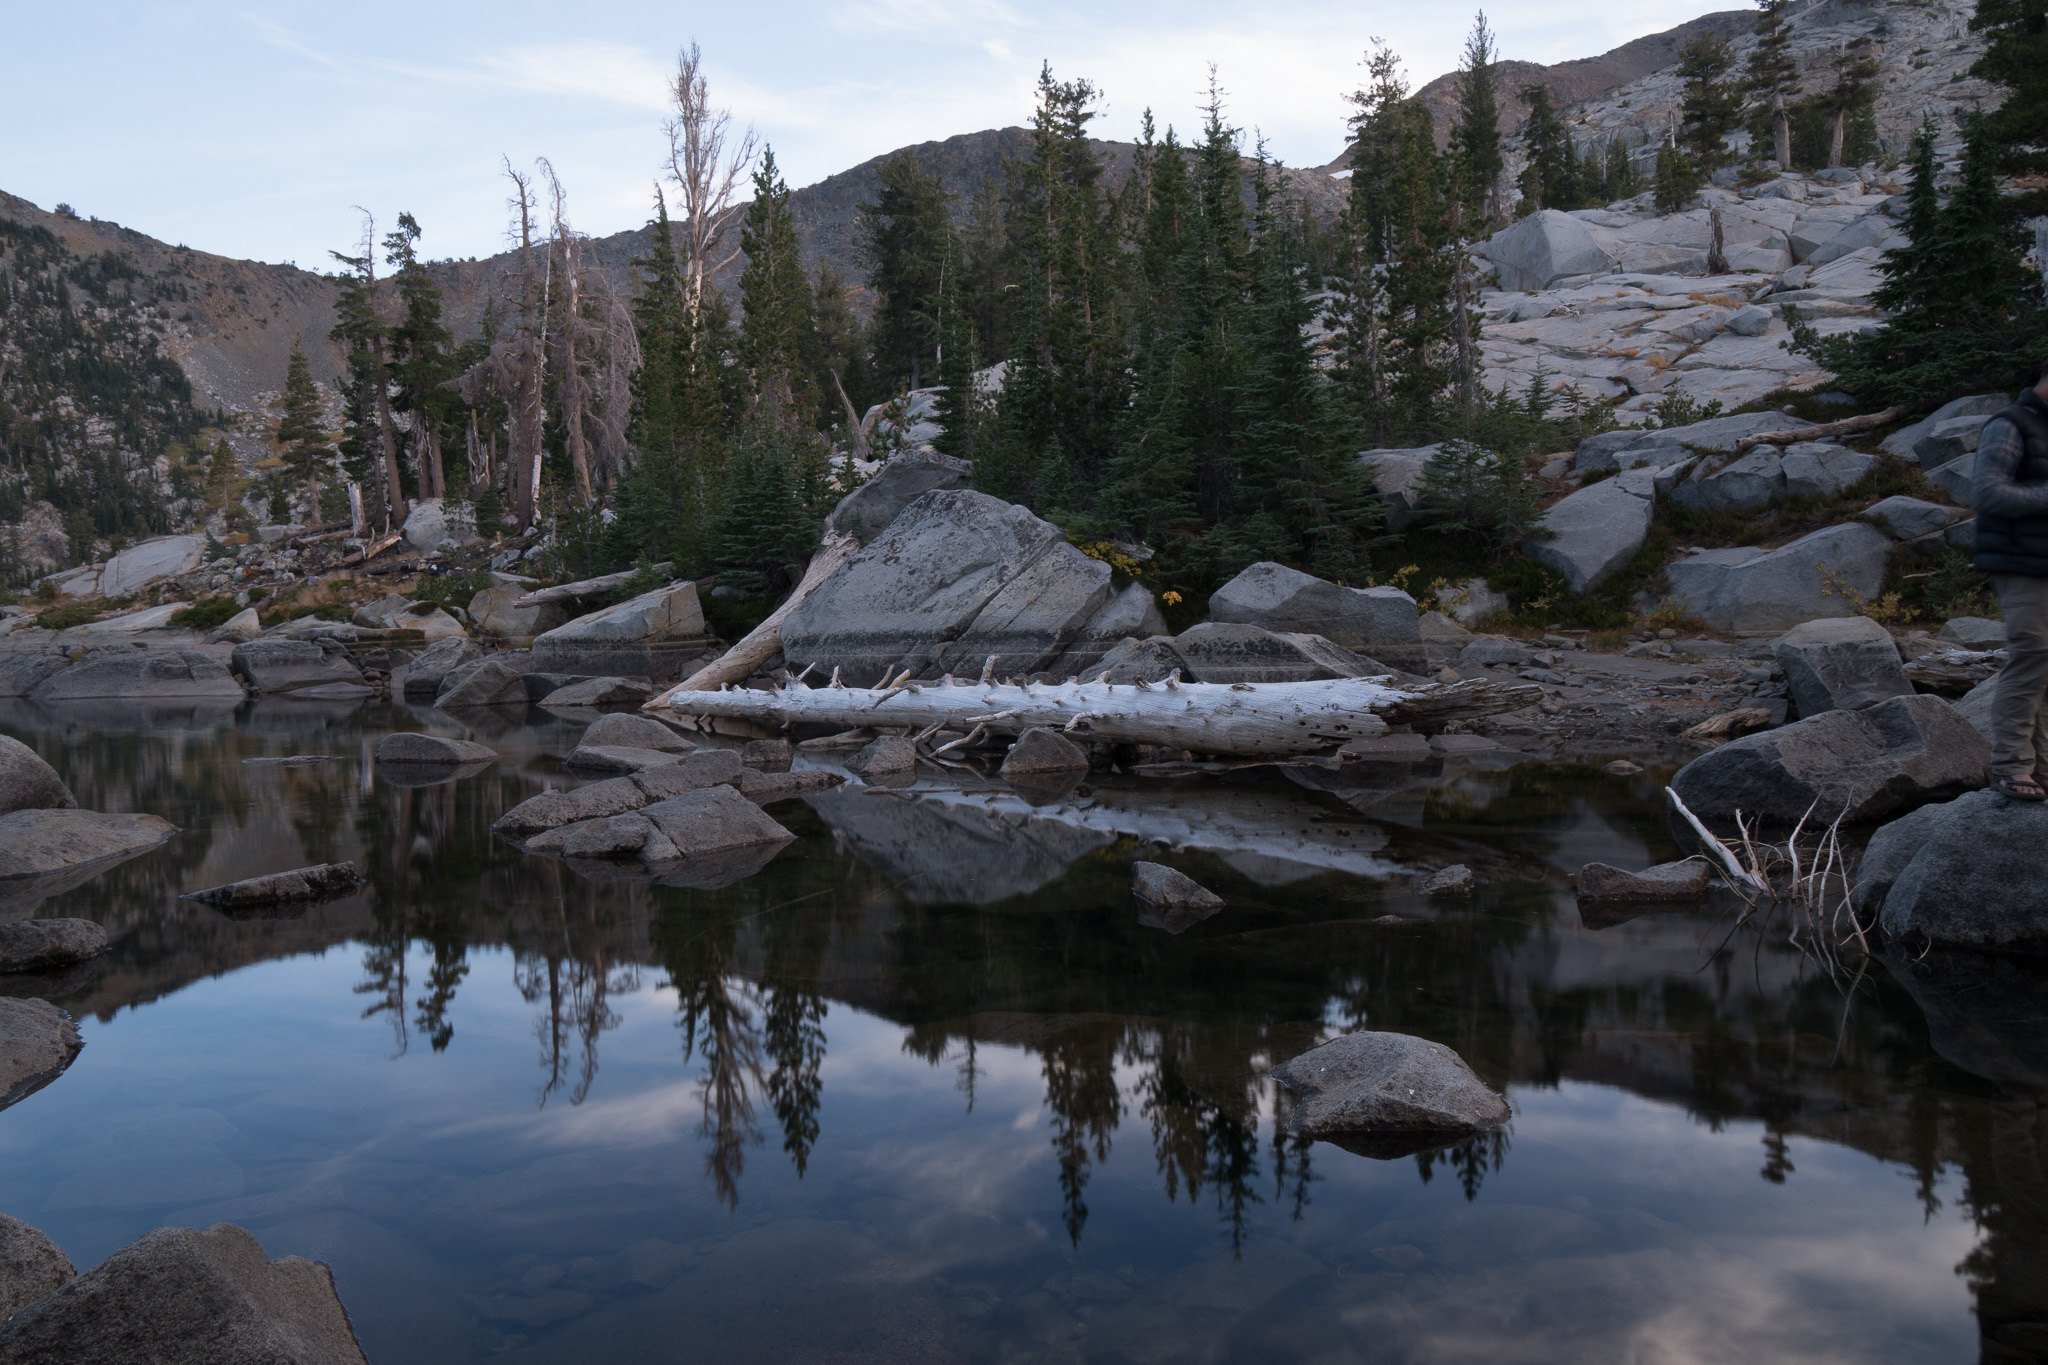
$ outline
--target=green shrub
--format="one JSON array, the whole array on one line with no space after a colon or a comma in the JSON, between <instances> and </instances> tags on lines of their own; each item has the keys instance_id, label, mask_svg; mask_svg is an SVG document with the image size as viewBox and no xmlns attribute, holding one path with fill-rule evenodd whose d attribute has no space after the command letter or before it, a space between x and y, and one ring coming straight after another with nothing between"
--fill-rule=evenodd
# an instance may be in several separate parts
<instances>
[{"instance_id":1,"label":"green shrub","mask_svg":"<svg viewBox=\"0 0 2048 1365\"><path fill-rule=\"evenodd\" d=\"M171 615L169 622L171 626L200 630L207 630L223 625L242 609L231 597L206 597L197 600Z\"/></svg>"}]
</instances>

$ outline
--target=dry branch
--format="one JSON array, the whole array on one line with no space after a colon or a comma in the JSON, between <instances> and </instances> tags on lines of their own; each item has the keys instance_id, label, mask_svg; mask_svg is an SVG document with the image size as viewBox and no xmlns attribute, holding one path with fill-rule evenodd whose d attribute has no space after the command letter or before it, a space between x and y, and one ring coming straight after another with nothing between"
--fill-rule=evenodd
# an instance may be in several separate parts
<instances>
[{"instance_id":1,"label":"dry branch","mask_svg":"<svg viewBox=\"0 0 2048 1365\"><path fill-rule=\"evenodd\" d=\"M794 608L858 552L860 545L852 536L829 530L799 583L782 603L764 620L717 659L679 683L677 691L706 692L740 682L765 665L780 649L780 627Z\"/></svg>"}]
</instances>

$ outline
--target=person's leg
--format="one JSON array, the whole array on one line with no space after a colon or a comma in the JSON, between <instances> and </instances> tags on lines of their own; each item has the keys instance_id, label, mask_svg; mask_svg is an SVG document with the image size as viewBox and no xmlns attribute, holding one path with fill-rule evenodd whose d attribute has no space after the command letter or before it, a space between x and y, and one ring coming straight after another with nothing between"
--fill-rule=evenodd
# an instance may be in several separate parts
<instances>
[{"instance_id":1,"label":"person's leg","mask_svg":"<svg viewBox=\"0 0 2048 1365\"><path fill-rule=\"evenodd\" d=\"M2048 579L2019 575L1994 576L2005 624L2008 659L1999 679L1992 706L1993 743L1989 771L1993 778L2034 778L2042 755L2048 752L2041 725L2044 694L2048 694Z\"/></svg>"}]
</instances>

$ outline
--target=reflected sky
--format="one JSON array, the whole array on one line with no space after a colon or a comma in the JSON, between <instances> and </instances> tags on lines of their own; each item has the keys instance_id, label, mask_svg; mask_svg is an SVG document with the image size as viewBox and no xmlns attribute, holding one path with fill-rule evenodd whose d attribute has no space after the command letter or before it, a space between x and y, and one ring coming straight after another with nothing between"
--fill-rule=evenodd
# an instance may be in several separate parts
<instances>
[{"instance_id":1,"label":"reflected sky","mask_svg":"<svg viewBox=\"0 0 2048 1365\"><path fill-rule=\"evenodd\" d=\"M174 844L11 913L90 915L114 937L106 962L42 989L82 1017L87 1048L63 1078L0 1115L0 1208L46 1230L82 1266L163 1223L241 1222L275 1254L328 1259L372 1360L841 1359L1817 1360L2018 1358L2048 1320L2048 1117L2007 1068L1934 1052L1917 997L1879 968L1851 998L1792 952L1726 935L1718 912L1582 923L1561 872L1592 856L1625 863L1669 854L1645 785L1582 768L1440 769L1329 791L1272 783L1170 802L1170 859L1227 896L1228 910L1175 936L1140 923L1127 897L1130 859L1163 853L1138 832L1153 815L1127 790L1072 797L1054 818L984 797L840 794L776 812L800 838L756 877L713 891L595 880L491 838L495 813L553 783L580 726L497 727L501 764L459 784L398 789L374 774L374 735L422 718L361 707L338 717L214 717L149 735L0 710L0 725L56 761L89 807L159 810L186 828ZM1418 1033L1457 1048L1514 1106L1506 1134L1420 1157L1380 1162L1285 1136L1265 1070L1332 1032L1364 1025ZM240 923L175 897L191 887L342 856L359 861L372 885L294 918ZM1456 858L1482 871L1471 903L1431 905L1397 870ZM319 765L248 764L297 752L333 755ZM1211 848L1189 843L1205 820L1230 832Z\"/></svg>"}]
</instances>

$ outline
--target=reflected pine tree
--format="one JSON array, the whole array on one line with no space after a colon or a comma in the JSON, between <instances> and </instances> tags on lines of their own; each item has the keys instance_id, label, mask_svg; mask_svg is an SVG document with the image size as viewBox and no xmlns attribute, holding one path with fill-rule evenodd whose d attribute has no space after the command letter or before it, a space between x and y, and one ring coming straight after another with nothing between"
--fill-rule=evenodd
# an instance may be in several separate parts
<instances>
[{"instance_id":1,"label":"reflected pine tree","mask_svg":"<svg viewBox=\"0 0 2048 1365\"><path fill-rule=\"evenodd\" d=\"M1510 1143L1509 1130L1503 1129L1471 1137L1436 1150L1417 1154L1415 1159L1421 1180L1427 1185L1440 1166L1454 1172L1466 1199L1475 1200L1489 1172L1497 1173L1502 1169Z\"/></svg>"}]
</instances>

